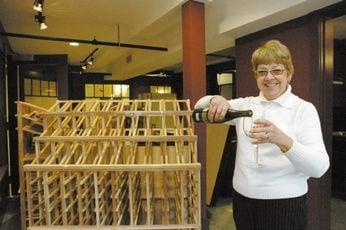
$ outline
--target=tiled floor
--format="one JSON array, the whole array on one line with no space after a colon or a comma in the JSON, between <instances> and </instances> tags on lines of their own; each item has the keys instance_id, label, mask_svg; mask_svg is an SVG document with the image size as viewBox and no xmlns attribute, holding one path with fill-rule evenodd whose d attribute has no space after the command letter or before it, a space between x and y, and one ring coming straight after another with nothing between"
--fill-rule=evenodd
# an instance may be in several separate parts
<instances>
[{"instance_id":1,"label":"tiled floor","mask_svg":"<svg viewBox=\"0 0 346 230\"><path fill-rule=\"evenodd\" d=\"M12 198L7 198L3 200L0 200L0 230L20 230L21 226L19 225L21 224L20 219L20 208L19 197L16 197Z\"/></svg>"},{"instance_id":2,"label":"tiled floor","mask_svg":"<svg viewBox=\"0 0 346 230\"><path fill-rule=\"evenodd\" d=\"M219 198L215 207L208 208L211 214L210 223L210 230L236 230L235 225L233 220L232 207L232 198ZM346 230L346 201L340 200L341 199L331 198L331 230Z\"/></svg>"},{"instance_id":3,"label":"tiled floor","mask_svg":"<svg viewBox=\"0 0 346 230\"><path fill-rule=\"evenodd\" d=\"M219 198L216 206L208 208L211 214L210 223L210 230L235 230L235 225L233 221L232 212L232 198ZM6 199L0 202L1 203L0 210L0 230L19 230L20 228L19 200L20 198L16 197L11 199ZM331 203L331 230L346 230L346 202L338 199L332 198Z\"/></svg>"},{"instance_id":4,"label":"tiled floor","mask_svg":"<svg viewBox=\"0 0 346 230\"><path fill-rule=\"evenodd\" d=\"M332 198L331 203L331 230L345 230L346 228L346 201L345 201L338 199Z\"/></svg>"}]
</instances>

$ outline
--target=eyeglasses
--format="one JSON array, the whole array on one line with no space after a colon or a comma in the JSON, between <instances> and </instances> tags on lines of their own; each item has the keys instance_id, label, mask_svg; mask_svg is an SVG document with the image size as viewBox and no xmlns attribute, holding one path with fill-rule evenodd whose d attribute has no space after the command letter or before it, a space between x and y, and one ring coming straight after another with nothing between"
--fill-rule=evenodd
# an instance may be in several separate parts
<instances>
[{"instance_id":1,"label":"eyeglasses","mask_svg":"<svg viewBox=\"0 0 346 230\"><path fill-rule=\"evenodd\" d=\"M283 74L283 72L286 70L284 69L274 69L270 70L256 70L255 72L258 76L262 77L266 77L268 74L269 73L274 76L277 76Z\"/></svg>"}]
</instances>

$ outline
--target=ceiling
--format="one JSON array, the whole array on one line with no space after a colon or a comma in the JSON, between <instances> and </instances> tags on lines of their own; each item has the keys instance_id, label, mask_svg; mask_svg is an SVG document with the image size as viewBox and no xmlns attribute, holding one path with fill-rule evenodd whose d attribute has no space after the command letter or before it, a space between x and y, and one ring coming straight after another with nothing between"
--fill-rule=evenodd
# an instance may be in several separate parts
<instances>
[{"instance_id":1,"label":"ceiling","mask_svg":"<svg viewBox=\"0 0 346 230\"><path fill-rule=\"evenodd\" d=\"M90 40L97 39L98 41L117 42L138 45L143 45L168 48L168 51L161 51L97 45L98 50L94 55L94 65L87 71L96 72L108 72L113 75L109 79L123 80L156 70L181 64L182 56L181 7L188 0L85 0L81 1L61 0L48 0L44 1L43 13L46 17L48 28L44 30L40 30L38 25L34 20L33 0L0 0L0 19L6 32L42 36ZM235 39L240 37L306 14L313 11L335 3L341 0L266 0L264 8L262 0L198 0L198 2L205 2L206 53L225 52L231 52ZM15 53L28 55L37 54L68 54L70 65L80 65L80 61L86 58L97 46L89 44L82 44L77 47L70 46L65 42L38 40L12 37L8 37L11 47Z\"/></svg>"}]
</instances>

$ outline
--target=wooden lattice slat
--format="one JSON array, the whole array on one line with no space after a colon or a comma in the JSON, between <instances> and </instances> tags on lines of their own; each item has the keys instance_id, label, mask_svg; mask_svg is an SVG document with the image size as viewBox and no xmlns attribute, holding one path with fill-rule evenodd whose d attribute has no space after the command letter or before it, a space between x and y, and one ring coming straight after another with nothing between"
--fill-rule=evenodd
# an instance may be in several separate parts
<instances>
[{"instance_id":1,"label":"wooden lattice slat","mask_svg":"<svg viewBox=\"0 0 346 230\"><path fill-rule=\"evenodd\" d=\"M27 113L19 113L17 118L23 121L33 119L32 124L42 126L33 138L35 145L35 156L32 161L23 164L24 193L27 199L26 207L28 220L26 224L30 229L51 228L62 226L67 229L96 227L101 229L116 225L118 229L201 229L200 210L200 165L197 161L197 146L191 114L189 100L85 100L83 101L58 101L51 109L36 111L32 117ZM30 133L23 125L19 131Z\"/></svg>"}]
</instances>

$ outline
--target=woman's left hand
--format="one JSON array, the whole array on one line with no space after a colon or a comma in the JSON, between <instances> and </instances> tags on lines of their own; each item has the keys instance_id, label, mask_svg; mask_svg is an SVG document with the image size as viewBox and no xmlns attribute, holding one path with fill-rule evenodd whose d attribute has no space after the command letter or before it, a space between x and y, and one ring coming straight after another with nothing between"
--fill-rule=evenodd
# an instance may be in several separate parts
<instances>
[{"instance_id":1,"label":"woman's left hand","mask_svg":"<svg viewBox=\"0 0 346 230\"><path fill-rule=\"evenodd\" d=\"M275 124L265 119L259 119L255 121L254 122L254 126L251 130L250 133L250 138L254 139L253 143L256 144L267 143L271 143L276 145L280 148L282 152L286 152L291 148L293 144L293 140L282 131L278 128L275 125Z\"/></svg>"}]
</instances>

